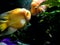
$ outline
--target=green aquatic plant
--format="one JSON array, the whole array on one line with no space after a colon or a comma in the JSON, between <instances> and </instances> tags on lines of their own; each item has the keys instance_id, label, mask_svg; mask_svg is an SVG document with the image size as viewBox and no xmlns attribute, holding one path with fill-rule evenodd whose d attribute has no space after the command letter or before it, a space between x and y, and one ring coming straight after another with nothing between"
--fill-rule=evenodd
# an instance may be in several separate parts
<instances>
[{"instance_id":1,"label":"green aquatic plant","mask_svg":"<svg viewBox=\"0 0 60 45\"><path fill-rule=\"evenodd\" d=\"M48 7L52 7L55 6L60 7L60 0L47 0L43 3L41 4L46 4L50 6Z\"/></svg>"}]
</instances>

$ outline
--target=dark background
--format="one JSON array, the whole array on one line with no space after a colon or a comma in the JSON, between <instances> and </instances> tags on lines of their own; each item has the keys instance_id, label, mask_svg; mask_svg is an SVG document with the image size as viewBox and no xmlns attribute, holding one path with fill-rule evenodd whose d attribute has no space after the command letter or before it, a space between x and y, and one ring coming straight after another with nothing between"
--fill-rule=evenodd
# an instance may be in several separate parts
<instances>
[{"instance_id":1,"label":"dark background","mask_svg":"<svg viewBox=\"0 0 60 45\"><path fill-rule=\"evenodd\" d=\"M0 13L2 13L15 8L18 7L17 0L0 0Z\"/></svg>"},{"instance_id":2,"label":"dark background","mask_svg":"<svg viewBox=\"0 0 60 45\"><path fill-rule=\"evenodd\" d=\"M29 9L30 7L31 0L25 0L27 1L23 0L1 0L0 3L0 13L5 12L9 10L11 10L17 8L24 8Z\"/></svg>"}]
</instances>

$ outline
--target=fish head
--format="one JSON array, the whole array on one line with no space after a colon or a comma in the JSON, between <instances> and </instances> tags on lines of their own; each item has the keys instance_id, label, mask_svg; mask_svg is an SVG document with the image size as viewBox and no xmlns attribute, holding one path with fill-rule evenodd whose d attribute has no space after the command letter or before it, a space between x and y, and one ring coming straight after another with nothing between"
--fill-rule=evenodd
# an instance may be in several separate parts
<instances>
[{"instance_id":1,"label":"fish head","mask_svg":"<svg viewBox=\"0 0 60 45\"><path fill-rule=\"evenodd\" d=\"M23 7L20 11L20 14L24 15L27 21L28 19L28 22L31 18L31 12L28 10L24 8Z\"/></svg>"}]
</instances>

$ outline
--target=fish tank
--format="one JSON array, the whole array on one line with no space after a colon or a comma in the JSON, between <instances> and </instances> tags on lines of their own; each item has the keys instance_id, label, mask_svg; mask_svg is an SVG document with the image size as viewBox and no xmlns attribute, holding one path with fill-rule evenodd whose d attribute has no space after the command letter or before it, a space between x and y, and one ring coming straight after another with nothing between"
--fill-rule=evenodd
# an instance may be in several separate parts
<instances>
[{"instance_id":1,"label":"fish tank","mask_svg":"<svg viewBox=\"0 0 60 45\"><path fill-rule=\"evenodd\" d=\"M60 25L60 0L1 0L0 3L0 45L58 45L59 44L58 39L58 35L59 31L60 27L59 29Z\"/></svg>"}]
</instances>

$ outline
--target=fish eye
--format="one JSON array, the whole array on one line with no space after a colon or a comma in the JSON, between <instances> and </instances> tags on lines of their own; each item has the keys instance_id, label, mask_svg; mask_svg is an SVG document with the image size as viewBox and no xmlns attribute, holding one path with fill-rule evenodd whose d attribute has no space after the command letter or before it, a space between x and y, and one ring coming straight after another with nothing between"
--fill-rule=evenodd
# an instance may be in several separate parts
<instances>
[{"instance_id":1,"label":"fish eye","mask_svg":"<svg viewBox=\"0 0 60 45\"><path fill-rule=\"evenodd\" d=\"M27 11L27 16L29 14Z\"/></svg>"}]
</instances>

